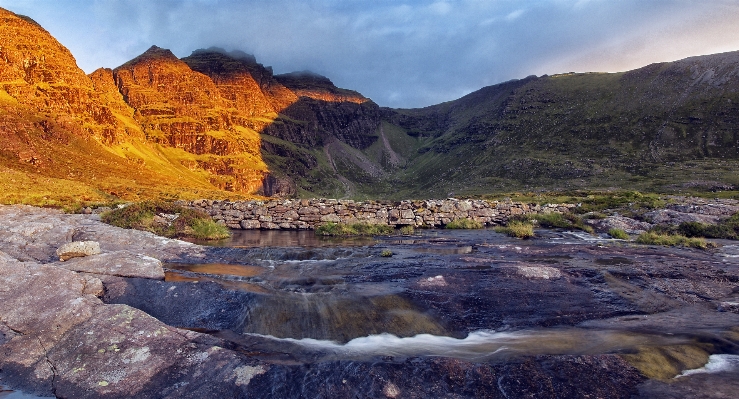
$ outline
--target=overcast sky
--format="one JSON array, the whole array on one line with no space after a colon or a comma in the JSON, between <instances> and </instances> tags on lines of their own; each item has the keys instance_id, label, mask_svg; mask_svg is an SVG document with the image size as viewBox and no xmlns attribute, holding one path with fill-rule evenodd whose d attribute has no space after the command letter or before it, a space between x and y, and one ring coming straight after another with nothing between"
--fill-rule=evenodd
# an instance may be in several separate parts
<instances>
[{"instance_id":1,"label":"overcast sky","mask_svg":"<svg viewBox=\"0 0 739 399\"><path fill-rule=\"evenodd\" d=\"M276 74L307 69L325 75L341 87L357 90L384 107L420 107L454 99L485 86L531 75L594 71L615 72L636 68L653 62L670 61L696 55L739 50L739 0L304 0L0 0L0 7L32 17L72 51L80 67L89 73L100 67L117 67L154 45L170 49L181 58L197 48L216 46L253 53L261 64L274 67Z\"/></svg>"}]
</instances>

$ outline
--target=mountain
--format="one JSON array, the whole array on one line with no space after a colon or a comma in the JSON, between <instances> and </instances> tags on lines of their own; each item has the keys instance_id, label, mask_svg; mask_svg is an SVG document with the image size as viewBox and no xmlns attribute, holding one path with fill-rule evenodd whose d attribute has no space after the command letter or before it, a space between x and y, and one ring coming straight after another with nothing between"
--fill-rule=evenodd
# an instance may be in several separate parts
<instances>
[{"instance_id":1,"label":"mountain","mask_svg":"<svg viewBox=\"0 0 739 399\"><path fill-rule=\"evenodd\" d=\"M0 181L0 194L6 202L21 201L39 203L53 203L54 199L103 200L118 196L135 199L152 192L181 197L185 185L191 195L215 195L215 187L188 174L186 168L176 166L157 154L154 148L143 145L143 136L139 126L133 122L131 109L105 85L95 84L101 74L88 76L78 68L73 56L46 31L31 19L0 9L0 134L0 169L3 177ZM158 161L162 167L158 171L145 165L144 157ZM123 151L120 143L125 143L129 150ZM137 152L142 156L133 156Z\"/></svg>"},{"instance_id":2,"label":"mountain","mask_svg":"<svg viewBox=\"0 0 739 399\"><path fill-rule=\"evenodd\" d=\"M397 110L391 118L392 122L423 142L410 168L397 179L413 193L475 193L526 188L562 189L584 187L610 187L673 190L694 187L706 189L731 187L739 183L737 174L739 105L739 51L651 65L624 73L574 73L521 79L485 88L452 102L417 110Z\"/></svg>"},{"instance_id":3,"label":"mountain","mask_svg":"<svg viewBox=\"0 0 739 399\"><path fill-rule=\"evenodd\" d=\"M80 198L84 200L131 199L158 197L228 197L258 194L291 195L313 185L326 192L325 187L342 187L338 179L324 176L331 168L325 160L323 144L342 140L361 147L376 139L379 107L356 92L339 89L327 78L306 72L274 77L271 69L258 64L252 55L213 48L196 51L181 61L168 50L153 46L141 55L115 69L99 69L88 76L78 68L71 53L32 19L0 9L0 122L3 201L45 203L48 198Z\"/></svg>"},{"instance_id":4,"label":"mountain","mask_svg":"<svg viewBox=\"0 0 739 399\"><path fill-rule=\"evenodd\" d=\"M337 87L329 78L307 71L276 75L250 54L216 48L200 49L181 59L168 50L154 46L116 69L100 69L88 75L78 68L71 53L32 19L0 9L0 200L10 202L52 203L58 200L100 201L114 199L274 196L377 198L413 198L475 195L514 190L563 190L575 188L619 188L666 191L731 189L739 183L739 139L736 128L739 121L739 51L651 65L625 73L572 73L529 77L486 87L459 99L421 109L384 109L357 92Z\"/></svg>"}]
</instances>

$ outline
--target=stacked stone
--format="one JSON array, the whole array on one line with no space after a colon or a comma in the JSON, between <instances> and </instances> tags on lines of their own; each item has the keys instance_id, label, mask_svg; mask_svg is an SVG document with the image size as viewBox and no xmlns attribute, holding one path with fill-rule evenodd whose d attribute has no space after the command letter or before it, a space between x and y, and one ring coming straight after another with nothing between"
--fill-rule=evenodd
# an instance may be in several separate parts
<instances>
[{"instance_id":1,"label":"stacked stone","mask_svg":"<svg viewBox=\"0 0 739 399\"><path fill-rule=\"evenodd\" d=\"M381 201L371 201L359 202L351 200L319 199L252 201L235 201L199 200L186 203L186 205L203 210L211 215L216 221L234 229L263 229L274 230L281 229L290 230L313 229L328 222L350 224L357 223L380 224L396 226L433 227L441 227L455 220L464 219L471 219L488 226L498 225L505 222L511 216L535 213L567 212L576 205L569 204L548 204L544 205L520 203L507 201L465 200L451 198L443 200L409 200L397 202Z\"/></svg>"}]
</instances>

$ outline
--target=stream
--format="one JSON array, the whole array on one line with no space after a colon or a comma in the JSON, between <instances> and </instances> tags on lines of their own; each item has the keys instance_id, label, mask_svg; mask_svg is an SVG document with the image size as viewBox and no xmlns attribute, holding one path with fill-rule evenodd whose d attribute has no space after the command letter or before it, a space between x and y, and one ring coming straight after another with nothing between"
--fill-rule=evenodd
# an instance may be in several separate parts
<instances>
[{"instance_id":1,"label":"stream","mask_svg":"<svg viewBox=\"0 0 739 399\"><path fill-rule=\"evenodd\" d=\"M723 397L739 387L739 245L726 241L720 249L708 250L643 246L577 232L541 230L533 240L517 240L489 230L423 230L413 236L340 239L321 238L308 231L235 231L232 238L210 245L207 260L189 259L165 264L166 282L125 278L126 290L109 289L105 299L109 303L125 303L143 310L171 325L208 333L246 354L275 364L315 370L315 378L330 378L337 365L355 365L354 374L367 365L384 370L399 368L402 372L430 382L447 374L436 366L452 360L488 368L497 374L533 362L537 368L568 374L572 358L619 362L624 369L639 370L612 384L631 389L622 396L675 397L700 392L697 397ZM498 392L526 391L506 384L500 376ZM595 385L607 377L593 375Z\"/></svg>"}]
</instances>

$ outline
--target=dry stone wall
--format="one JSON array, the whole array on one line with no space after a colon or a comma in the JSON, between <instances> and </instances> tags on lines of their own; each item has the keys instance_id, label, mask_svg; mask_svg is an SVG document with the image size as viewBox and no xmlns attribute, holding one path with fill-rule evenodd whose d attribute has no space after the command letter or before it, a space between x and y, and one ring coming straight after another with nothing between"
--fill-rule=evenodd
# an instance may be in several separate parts
<instances>
[{"instance_id":1,"label":"dry stone wall","mask_svg":"<svg viewBox=\"0 0 739 399\"><path fill-rule=\"evenodd\" d=\"M565 212L576 206L572 204L529 204L506 201L464 200L458 199L405 201L395 202L372 201L360 202L349 200L317 199L301 199L295 200L242 201L195 200L184 204L188 206L206 211L217 221L233 229L261 229L278 230L313 229L327 222L351 224L360 222L364 223L389 225L400 227L408 225L415 226L442 227L454 220L468 218L490 226L505 223L510 216L537 213Z\"/></svg>"}]
</instances>

